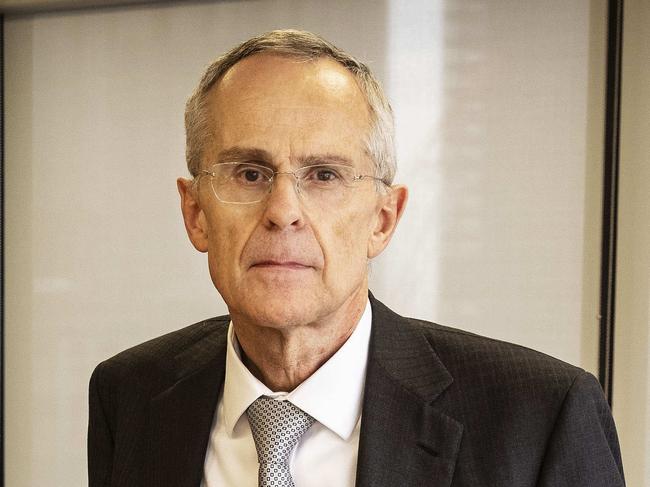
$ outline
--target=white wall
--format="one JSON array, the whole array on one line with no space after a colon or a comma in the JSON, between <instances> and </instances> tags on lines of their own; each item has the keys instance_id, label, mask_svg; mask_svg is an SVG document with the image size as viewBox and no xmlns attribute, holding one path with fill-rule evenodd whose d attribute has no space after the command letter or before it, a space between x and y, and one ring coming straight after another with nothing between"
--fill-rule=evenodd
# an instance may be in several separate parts
<instances>
[{"instance_id":1,"label":"white wall","mask_svg":"<svg viewBox=\"0 0 650 487\"><path fill-rule=\"evenodd\" d=\"M603 2L515 1L328 2L284 0L185 4L18 17L6 21L6 340L6 464L8 486L85 484L86 386L95 363L133 344L226 310L210 283L204 259L186 241L175 192L174 178L184 174L182 106L207 61L250 35L274 28L293 27L314 30L368 62L385 83L397 114L400 167L398 178L412 187L411 202L392 248L373 267L372 289L398 311L522 343L593 370L596 363L597 259L602 115Z\"/></svg>"},{"instance_id":2,"label":"white wall","mask_svg":"<svg viewBox=\"0 0 650 487\"><path fill-rule=\"evenodd\" d=\"M604 56L604 2L469 2L423 2L427 8L412 8L411 2L390 2L388 33L388 90L395 104L400 177L410 185L413 197L398 235L374 273L374 290L401 312L531 346L593 371L597 369L598 260L599 256Z\"/></svg>"},{"instance_id":3,"label":"white wall","mask_svg":"<svg viewBox=\"0 0 650 487\"><path fill-rule=\"evenodd\" d=\"M650 188L650 67L649 60L650 32L650 3L644 0L626 0L624 16L623 67L622 73L620 178L619 191L619 231L617 263L614 376L614 389L613 406L622 446L626 479L629 486L650 486Z\"/></svg>"}]
</instances>

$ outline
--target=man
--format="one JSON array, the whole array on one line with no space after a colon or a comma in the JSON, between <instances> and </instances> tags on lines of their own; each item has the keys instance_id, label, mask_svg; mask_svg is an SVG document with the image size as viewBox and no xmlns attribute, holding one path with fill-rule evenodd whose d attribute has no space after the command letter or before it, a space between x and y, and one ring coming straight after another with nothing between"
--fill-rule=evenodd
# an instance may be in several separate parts
<instances>
[{"instance_id":1,"label":"man","mask_svg":"<svg viewBox=\"0 0 650 487\"><path fill-rule=\"evenodd\" d=\"M619 449L611 414L596 380L586 372L530 350L394 314L368 293L368 263L387 246L406 204L407 189L391 183L395 172L391 110L379 86L366 67L317 36L299 31L275 31L247 41L211 64L186 107L187 159L192 180L178 179L182 211L189 238L198 251L207 252L211 279L228 306L229 316L210 319L127 350L97 367L90 384L89 486L439 486L624 486Z\"/></svg>"}]
</instances>

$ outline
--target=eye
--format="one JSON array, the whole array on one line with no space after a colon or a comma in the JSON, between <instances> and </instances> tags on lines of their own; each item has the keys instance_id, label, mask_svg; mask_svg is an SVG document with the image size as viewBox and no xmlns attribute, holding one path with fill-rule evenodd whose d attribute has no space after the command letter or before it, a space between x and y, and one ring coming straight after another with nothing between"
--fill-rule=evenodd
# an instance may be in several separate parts
<instances>
[{"instance_id":1,"label":"eye","mask_svg":"<svg viewBox=\"0 0 650 487\"><path fill-rule=\"evenodd\" d=\"M267 179L261 168L249 165L243 165L243 164L236 167L234 174L235 179L239 180L240 182L248 184L251 183L259 183L264 181Z\"/></svg>"},{"instance_id":2,"label":"eye","mask_svg":"<svg viewBox=\"0 0 650 487\"><path fill-rule=\"evenodd\" d=\"M261 176L258 170L248 169L243 173L246 180L250 182L254 182L258 180Z\"/></svg>"},{"instance_id":3,"label":"eye","mask_svg":"<svg viewBox=\"0 0 650 487\"><path fill-rule=\"evenodd\" d=\"M324 166L314 166L309 172L308 178L313 181L322 183L335 182L340 179L340 175L335 168Z\"/></svg>"}]
</instances>

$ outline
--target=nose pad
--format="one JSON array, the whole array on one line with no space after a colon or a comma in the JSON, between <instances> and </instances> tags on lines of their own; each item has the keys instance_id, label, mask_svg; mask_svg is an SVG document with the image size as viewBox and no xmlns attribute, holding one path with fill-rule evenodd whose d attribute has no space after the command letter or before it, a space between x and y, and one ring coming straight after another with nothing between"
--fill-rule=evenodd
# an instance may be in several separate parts
<instances>
[{"instance_id":1,"label":"nose pad","mask_svg":"<svg viewBox=\"0 0 650 487\"><path fill-rule=\"evenodd\" d=\"M295 190L298 195L302 196L302 190L301 179L295 176L295 174L293 174L295 181L294 186Z\"/></svg>"},{"instance_id":2,"label":"nose pad","mask_svg":"<svg viewBox=\"0 0 650 487\"><path fill-rule=\"evenodd\" d=\"M270 228L286 228L291 227L296 228L300 227L304 224L303 217L303 203L301 195L300 197L299 181L292 172L286 173L276 173L276 176L280 174L290 175L294 176L294 181L290 181L280 184L280 179L273 180L264 208L264 223Z\"/></svg>"},{"instance_id":3,"label":"nose pad","mask_svg":"<svg viewBox=\"0 0 650 487\"><path fill-rule=\"evenodd\" d=\"M277 183L275 179L278 176L283 175L292 176L294 181L293 187L296 193L297 194L302 196L301 180L296 175L294 172L276 172L273 180L271 186L270 184L269 193L273 191Z\"/></svg>"}]
</instances>

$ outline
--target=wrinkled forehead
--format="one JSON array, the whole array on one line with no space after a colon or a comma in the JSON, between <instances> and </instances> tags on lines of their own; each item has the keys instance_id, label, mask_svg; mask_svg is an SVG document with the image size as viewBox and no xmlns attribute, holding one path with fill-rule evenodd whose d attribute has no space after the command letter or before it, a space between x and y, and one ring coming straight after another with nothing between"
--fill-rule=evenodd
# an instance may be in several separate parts
<instances>
[{"instance_id":1,"label":"wrinkled forehead","mask_svg":"<svg viewBox=\"0 0 650 487\"><path fill-rule=\"evenodd\" d=\"M243 59L230 68L212 89L211 94L217 98L245 94L262 97L269 95L280 96L289 94L316 97L320 99L343 101L367 112L368 108L367 102L353 74L337 61L327 57L321 57L311 60L269 53L259 53Z\"/></svg>"},{"instance_id":2,"label":"wrinkled forehead","mask_svg":"<svg viewBox=\"0 0 650 487\"><path fill-rule=\"evenodd\" d=\"M353 75L339 63L328 58L306 61L277 55L257 54L241 61L231 68L210 93L208 99L213 125L214 151L226 150L232 145L262 148L273 151L268 145L281 144L312 146L320 152L329 152L346 149L353 152L362 150L370 125L369 109L366 100Z\"/></svg>"}]
</instances>

